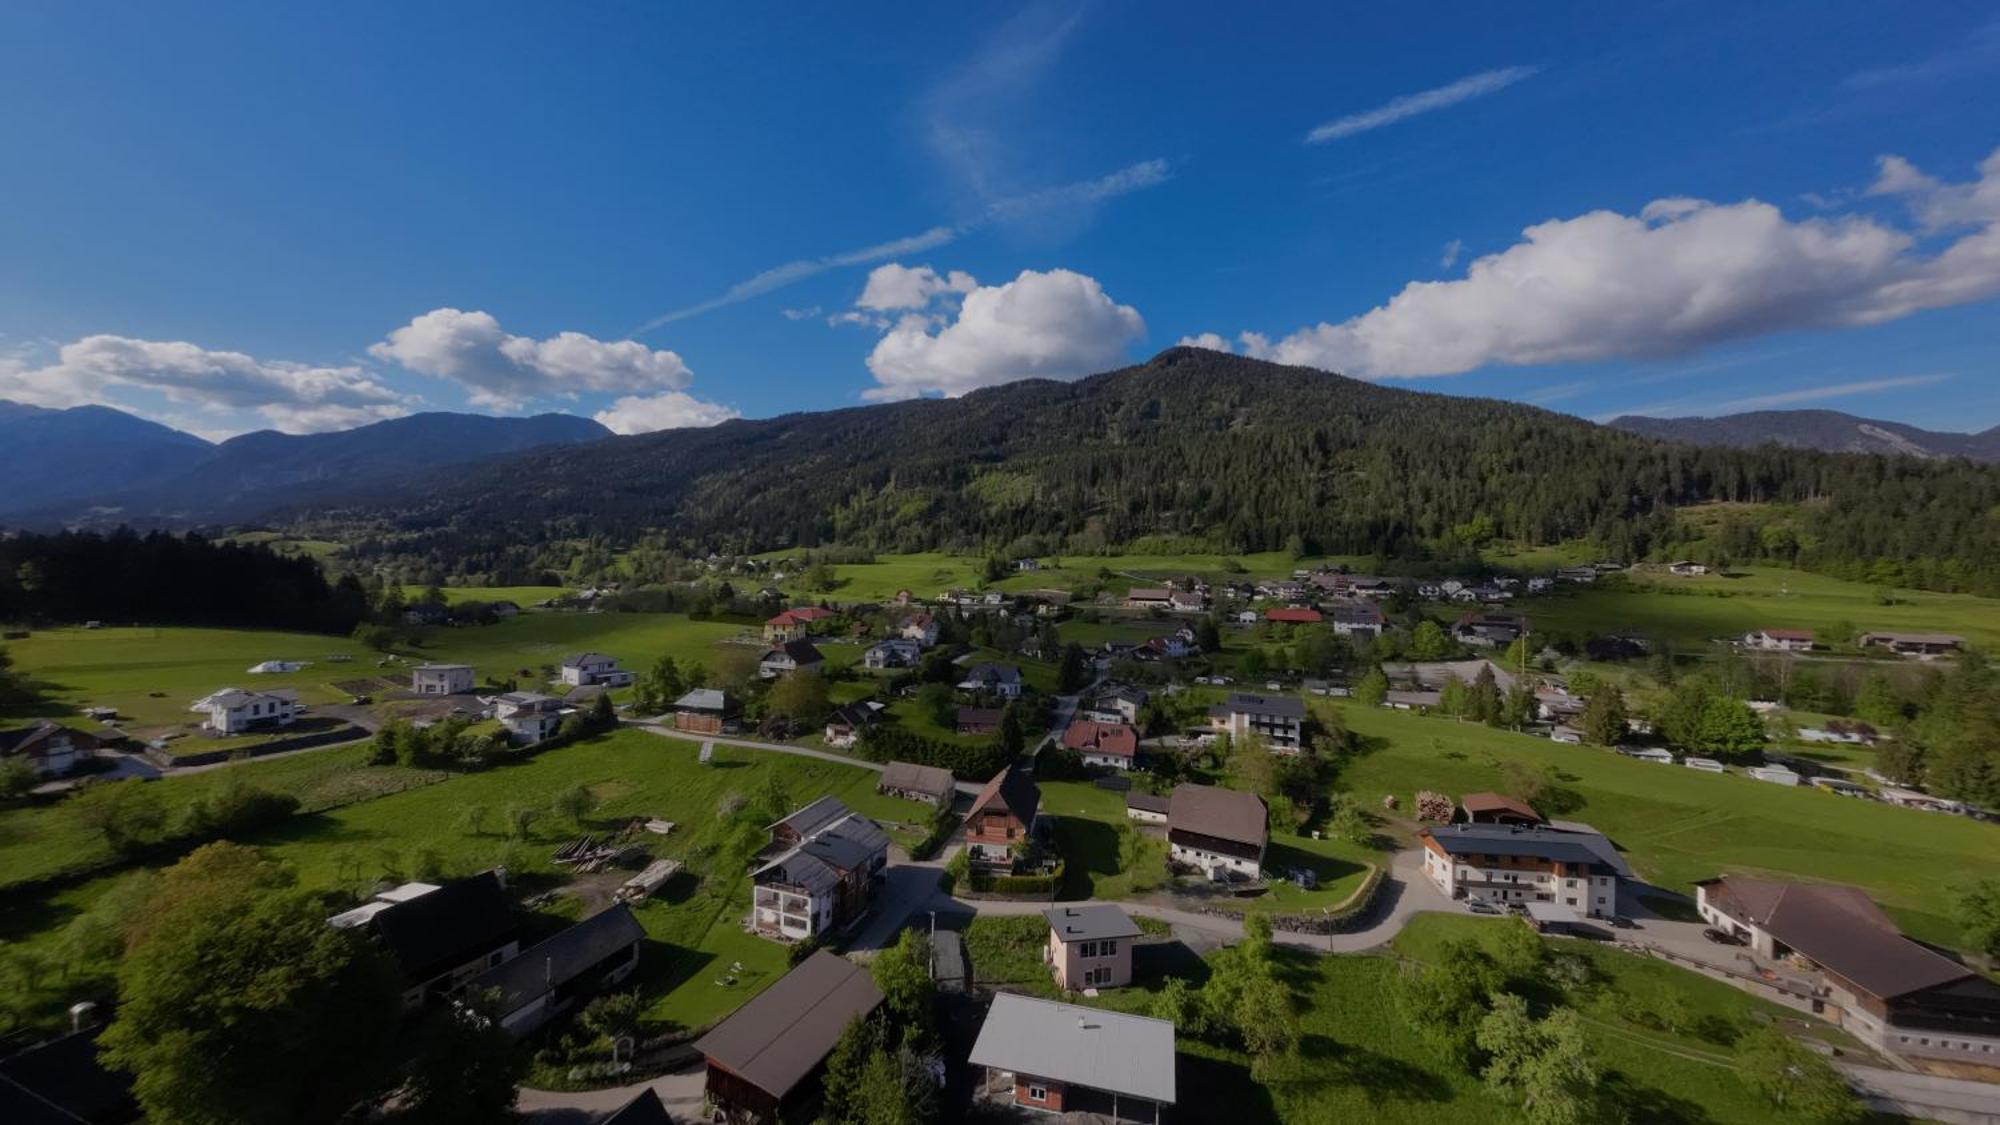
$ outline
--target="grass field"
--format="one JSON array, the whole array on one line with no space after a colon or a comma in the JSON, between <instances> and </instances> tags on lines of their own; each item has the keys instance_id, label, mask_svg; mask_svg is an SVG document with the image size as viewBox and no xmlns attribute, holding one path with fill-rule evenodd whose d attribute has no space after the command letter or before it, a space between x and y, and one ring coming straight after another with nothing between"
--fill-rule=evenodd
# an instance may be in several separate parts
<instances>
[{"instance_id":1,"label":"grass field","mask_svg":"<svg viewBox=\"0 0 2000 1125\"><path fill-rule=\"evenodd\" d=\"M1371 745L1346 768L1341 781L1367 807L1376 807L1384 794L1395 794L1405 810L1413 807L1413 791L1429 788L1453 795L1501 787L1501 762L1514 760L1551 766L1578 803L1563 816L1593 824L1618 843L1642 878L1685 892L1693 881L1727 871L1845 882L1864 887L1913 934L1924 940L1956 945L1963 938L1947 916L1954 882L2000 873L2000 826L1847 798L1806 788L1784 788L1736 776L1715 776L1675 766L1639 762L1602 749L1567 745L1442 718L1350 706L1343 709L1344 720Z\"/></svg>"},{"instance_id":2,"label":"grass field","mask_svg":"<svg viewBox=\"0 0 2000 1125\"><path fill-rule=\"evenodd\" d=\"M716 642L745 632L743 626L718 622L693 621L681 614L599 613L527 613L489 625L433 630L420 654L425 660L474 664L480 675L504 677L559 664L566 657L585 651L601 652L619 659L626 668L642 671L661 655L672 655L684 667L693 662L712 668L716 662Z\"/></svg>"},{"instance_id":3,"label":"grass field","mask_svg":"<svg viewBox=\"0 0 2000 1125\"><path fill-rule=\"evenodd\" d=\"M555 886L562 874L549 859L554 848L583 829L603 829L636 816L663 817L681 824L672 837L648 840L657 855L683 859L690 870L638 913L653 943L646 951L640 982L652 1018L698 1028L725 1014L785 970L785 948L741 932L749 900L743 820L719 815L725 797L752 797L776 781L792 806L829 793L885 823L917 823L927 819L924 805L878 795L872 771L785 755L717 748L712 765L697 764L697 744L629 730L474 774L421 776L433 784L328 808L247 839L292 865L306 888L352 893L380 879L405 879L419 873L458 876L505 864L517 886ZM347 787L417 771L359 766L358 751L337 751L155 783L181 802L239 769L269 788ZM0 939L51 948L58 927L110 885L108 877L55 893L26 892L0 897ZM59 837L60 814L41 819L15 811L0 819L0 868L12 874L26 861L45 868L58 860L47 853L76 845ZM553 793L576 783L588 786L601 803L580 828L547 811ZM514 807L542 810L525 840L503 835L505 813ZM476 826L467 818L470 807L484 810L484 824ZM756 824L747 837L762 843Z\"/></svg>"},{"instance_id":4,"label":"grass field","mask_svg":"<svg viewBox=\"0 0 2000 1125\"><path fill-rule=\"evenodd\" d=\"M525 609L551 599L572 593L574 588L558 586L503 586L497 587L447 586L441 588L447 605L453 605L469 601L492 602L510 601ZM406 600L414 600L425 594L426 586L405 586L402 591Z\"/></svg>"}]
</instances>

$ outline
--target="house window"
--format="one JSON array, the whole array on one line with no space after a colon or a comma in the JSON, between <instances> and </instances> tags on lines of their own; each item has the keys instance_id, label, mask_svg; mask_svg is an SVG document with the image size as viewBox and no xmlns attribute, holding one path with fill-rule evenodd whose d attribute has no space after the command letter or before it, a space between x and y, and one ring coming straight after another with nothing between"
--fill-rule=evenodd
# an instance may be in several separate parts
<instances>
[{"instance_id":1,"label":"house window","mask_svg":"<svg viewBox=\"0 0 2000 1125\"><path fill-rule=\"evenodd\" d=\"M1039 1102L1045 1102L1048 1097L1048 1090L1043 1086L1034 1084L1030 1084L1028 1088L1028 1096L1029 1100Z\"/></svg>"},{"instance_id":2,"label":"house window","mask_svg":"<svg viewBox=\"0 0 2000 1125\"><path fill-rule=\"evenodd\" d=\"M1116 945L1115 940L1107 940L1100 943L1099 956L1108 957L1114 955L1116 951Z\"/></svg>"}]
</instances>

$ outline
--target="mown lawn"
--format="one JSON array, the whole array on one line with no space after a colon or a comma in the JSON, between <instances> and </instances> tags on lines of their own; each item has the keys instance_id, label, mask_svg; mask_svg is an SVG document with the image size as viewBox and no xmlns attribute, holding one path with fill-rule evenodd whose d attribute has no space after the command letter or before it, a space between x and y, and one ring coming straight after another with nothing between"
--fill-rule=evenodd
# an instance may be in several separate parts
<instances>
[{"instance_id":1,"label":"mown lawn","mask_svg":"<svg viewBox=\"0 0 2000 1125\"><path fill-rule=\"evenodd\" d=\"M507 586L489 587L467 586L448 586L442 588L446 604L453 605L470 601L489 602L510 601L525 609L546 601L572 593L573 587L555 586ZM420 586L405 586L402 591L406 600L415 600L423 595L427 588Z\"/></svg>"},{"instance_id":2,"label":"mown lawn","mask_svg":"<svg viewBox=\"0 0 2000 1125\"><path fill-rule=\"evenodd\" d=\"M1686 892L1694 881L1728 871L1853 883L1867 890L1917 938L1952 945L1963 939L1947 915L1955 882L2000 873L2000 825L1891 807L1804 788L1788 789L1737 776L1714 776L1676 766L1639 762L1599 748L1566 745L1443 718L1347 706L1342 717L1369 747L1347 767L1340 781L1367 807L1377 807L1383 795L1394 794L1408 811L1416 790L1430 788L1452 795L1501 787L1501 763L1511 760L1553 767L1575 804L1563 816L1591 823L1616 841L1642 878Z\"/></svg>"},{"instance_id":3,"label":"mown lawn","mask_svg":"<svg viewBox=\"0 0 2000 1125\"><path fill-rule=\"evenodd\" d=\"M672 655L684 669L694 663L713 669L718 659L717 642L746 632L743 626L720 622L692 621L685 614L530 612L489 625L433 630L416 654L421 660L466 663L475 666L481 679L517 677L525 680L539 675L543 666L558 666L565 657L593 650L617 658L625 668L642 672L662 655Z\"/></svg>"},{"instance_id":4,"label":"mown lawn","mask_svg":"<svg viewBox=\"0 0 2000 1125\"><path fill-rule=\"evenodd\" d=\"M788 808L831 793L857 810L893 823L924 821L924 806L875 793L876 774L863 768L717 745L711 765L697 763L698 744L629 730L480 772L447 776L443 782L304 816L246 839L291 864L305 887L351 895L382 879L466 875L501 864L523 891L556 886L565 876L550 860L553 850L582 831L600 831L639 816L673 819L681 826L672 836L643 838L657 856L683 859L689 870L638 914L654 944L646 952L641 982L651 1019L701 1027L731 1010L785 970L785 948L741 932L749 901L747 858L763 841L762 818L723 817L725 804L757 799L776 783ZM57 928L102 892L107 878L58 893L0 897L0 938L51 948ZM576 783L587 786L601 803L580 826L549 812L553 794ZM288 766L306 762L353 777L358 769L345 750L270 764ZM35 828L10 816L3 822L9 848L28 849ZM506 827L510 809L535 809L538 814L525 838L514 838ZM230 770L156 783L165 788L212 782ZM278 787L282 780L262 773L258 782Z\"/></svg>"}]
</instances>

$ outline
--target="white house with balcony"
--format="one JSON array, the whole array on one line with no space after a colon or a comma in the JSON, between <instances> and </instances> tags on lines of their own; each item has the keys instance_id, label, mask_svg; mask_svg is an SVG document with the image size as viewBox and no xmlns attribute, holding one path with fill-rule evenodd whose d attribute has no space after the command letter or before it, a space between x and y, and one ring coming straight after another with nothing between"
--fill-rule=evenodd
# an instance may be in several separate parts
<instances>
[{"instance_id":1,"label":"white house with balcony","mask_svg":"<svg viewBox=\"0 0 2000 1125\"><path fill-rule=\"evenodd\" d=\"M469 693L474 689L475 670L472 665L458 664L426 663L412 669L411 691L419 695L445 695Z\"/></svg>"},{"instance_id":2,"label":"white house with balcony","mask_svg":"<svg viewBox=\"0 0 2000 1125\"><path fill-rule=\"evenodd\" d=\"M596 652L587 652L570 657L563 662L559 674L561 682L569 686L601 686L609 688L628 686L636 680L635 672L621 669L616 658Z\"/></svg>"},{"instance_id":3,"label":"white house with balcony","mask_svg":"<svg viewBox=\"0 0 2000 1125\"><path fill-rule=\"evenodd\" d=\"M1496 905L1547 903L1563 905L1589 917L1611 917L1617 915L1619 880L1630 877L1630 870L1608 839L1585 825L1560 822L1547 827L1483 824L1456 824L1425 829L1420 834L1424 872L1441 891L1455 899L1481 899Z\"/></svg>"},{"instance_id":4,"label":"white house with balcony","mask_svg":"<svg viewBox=\"0 0 2000 1125\"><path fill-rule=\"evenodd\" d=\"M289 690L255 692L229 687L195 701L188 710L207 715L203 727L221 734L237 734L270 727L290 725L297 717L301 709L296 692Z\"/></svg>"}]
</instances>

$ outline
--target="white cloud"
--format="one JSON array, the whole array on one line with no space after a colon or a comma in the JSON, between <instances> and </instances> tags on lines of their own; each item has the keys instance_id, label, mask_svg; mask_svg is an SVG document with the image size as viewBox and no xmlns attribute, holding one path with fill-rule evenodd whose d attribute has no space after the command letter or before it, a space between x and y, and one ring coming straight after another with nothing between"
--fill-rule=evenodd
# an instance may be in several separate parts
<instances>
[{"instance_id":1,"label":"white cloud","mask_svg":"<svg viewBox=\"0 0 2000 1125\"><path fill-rule=\"evenodd\" d=\"M618 434L637 434L669 429L710 426L741 416L736 409L696 398L683 392L671 391L651 396L628 396L619 398L607 409L596 413L595 420Z\"/></svg>"},{"instance_id":2,"label":"white cloud","mask_svg":"<svg viewBox=\"0 0 2000 1125\"><path fill-rule=\"evenodd\" d=\"M1065 269L1042 272L1025 270L1012 281L996 286L978 286L965 295L953 319L914 313L904 315L878 343L866 361L878 384L863 396L873 400L903 399L935 391L952 397L982 387L1030 377L1073 378L1114 367L1124 359L1127 346L1145 333L1144 321L1134 308L1114 302L1095 279Z\"/></svg>"},{"instance_id":3,"label":"white cloud","mask_svg":"<svg viewBox=\"0 0 2000 1125\"><path fill-rule=\"evenodd\" d=\"M2000 221L2000 149L1996 149L1979 165L1980 179L1964 184L1945 184L1924 173L1904 157L1889 155L1878 158L1878 176L1866 193L1872 196L1891 196L1901 198L1928 232L1988 224Z\"/></svg>"},{"instance_id":4,"label":"white cloud","mask_svg":"<svg viewBox=\"0 0 2000 1125\"><path fill-rule=\"evenodd\" d=\"M815 318L821 315L823 311L821 307L817 305L795 308L786 308L781 310L782 315L788 320L799 321Z\"/></svg>"},{"instance_id":5,"label":"white cloud","mask_svg":"<svg viewBox=\"0 0 2000 1125\"><path fill-rule=\"evenodd\" d=\"M1899 376L1819 386L1734 399L1716 404L1708 409L1720 412L1755 410L1874 393L1889 390L1935 385L1954 378L1950 373Z\"/></svg>"},{"instance_id":6,"label":"white cloud","mask_svg":"<svg viewBox=\"0 0 2000 1125\"><path fill-rule=\"evenodd\" d=\"M240 352L213 351L188 342L143 340L111 335L93 335L62 346L54 363L36 367L15 358L0 366L0 396L43 406L62 407L104 402L120 391L153 392L172 404L195 405L208 412L251 411L285 432L317 432L402 416L417 399L383 385L358 365L333 367L258 359Z\"/></svg>"},{"instance_id":7,"label":"white cloud","mask_svg":"<svg viewBox=\"0 0 2000 1125\"><path fill-rule=\"evenodd\" d=\"M1307 327L1254 354L1370 378L1453 375L1491 364L1518 365L1675 355L1726 341L1790 330L1865 325L2000 294L2000 226L1987 211L2000 187L2000 154L1985 161L1977 184L1939 185L1901 162L1886 162L1882 192L1905 196L1925 222L1988 223L1935 255L1922 256L1908 232L1859 216L1789 220L1774 206L1754 200L1724 205L1676 197L1653 202L1636 217L1601 211L1528 227L1521 243L1471 262L1463 280L1410 283L1388 303L1347 321Z\"/></svg>"},{"instance_id":8,"label":"white cloud","mask_svg":"<svg viewBox=\"0 0 2000 1125\"><path fill-rule=\"evenodd\" d=\"M856 303L859 308L880 311L923 308L939 295L968 293L978 285L970 274L953 270L942 276L929 266L907 267L897 263L887 263L870 272L863 292Z\"/></svg>"},{"instance_id":9,"label":"white cloud","mask_svg":"<svg viewBox=\"0 0 2000 1125\"><path fill-rule=\"evenodd\" d=\"M1464 244L1462 240L1456 238L1449 241L1443 249L1440 261L1440 268L1448 270L1454 266L1464 250Z\"/></svg>"},{"instance_id":10,"label":"white cloud","mask_svg":"<svg viewBox=\"0 0 2000 1125\"><path fill-rule=\"evenodd\" d=\"M978 217L955 225L937 226L919 234L818 258L799 259L768 269L728 288L718 296L664 313L641 324L627 335L636 336L680 320L714 311L794 284L829 271L919 253L948 244L994 222L1064 207L1095 203L1165 182L1170 177L1167 161L1154 158L1097 178L1062 185L990 203Z\"/></svg>"},{"instance_id":11,"label":"white cloud","mask_svg":"<svg viewBox=\"0 0 2000 1125\"><path fill-rule=\"evenodd\" d=\"M1229 340L1213 332L1206 332L1193 336L1184 336L1177 341L1177 346L1199 348L1226 353L1230 353L1234 350Z\"/></svg>"},{"instance_id":12,"label":"white cloud","mask_svg":"<svg viewBox=\"0 0 2000 1125\"><path fill-rule=\"evenodd\" d=\"M1378 107L1323 123L1310 131L1304 139L1308 145L1344 138L1390 125L1418 115L1441 109L1496 92L1534 75L1539 68L1530 66L1516 66L1477 73L1443 86L1417 93L1398 97Z\"/></svg>"},{"instance_id":13,"label":"white cloud","mask_svg":"<svg viewBox=\"0 0 2000 1125\"><path fill-rule=\"evenodd\" d=\"M513 410L536 398L594 392L609 393L678 390L686 387L693 376L679 355L671 351L651 349L634 341L603 341L571 331L541 340L506 333L493 316L484 312L442 308L420 315L368 349L371 355L418 373L451 380L469 389L473 404Z\"/></svg>"}]
</instances>

